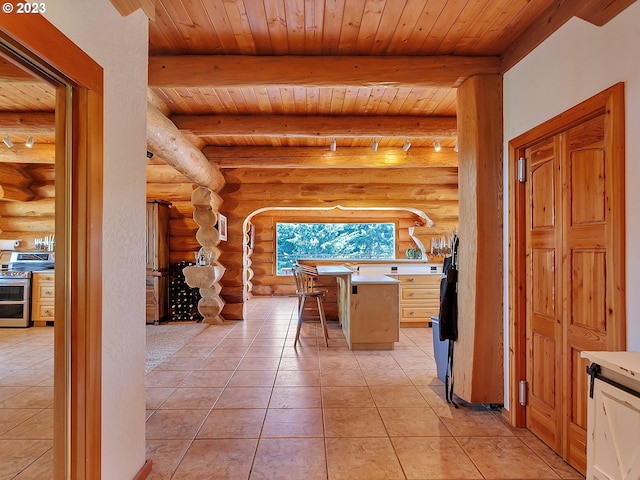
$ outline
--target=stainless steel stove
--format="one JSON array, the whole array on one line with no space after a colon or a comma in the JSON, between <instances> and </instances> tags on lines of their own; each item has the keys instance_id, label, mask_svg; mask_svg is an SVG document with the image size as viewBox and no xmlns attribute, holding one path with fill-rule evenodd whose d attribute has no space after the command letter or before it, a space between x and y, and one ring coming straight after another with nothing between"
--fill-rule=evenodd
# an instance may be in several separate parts
<instances>
[{"instance_id":1,"label":"stainless steel stove","mask_svg":"<svg viewBox=\"0 0 640 480\"><path fill-rule=\"evenodd\" d=\"M0 256L3 260L0 264L0 327L30 327L31 272L37 270L54 269L54 252L10 252L8 264L3 262L6 257L5 252Z\"/></svg>"},{"instance_id":2,"label":"stainless steel stove","mask_svg":"<svg viewBox=\"0 0 640 480\"><path fill-rule=\"evenodd\" d=\"M0 273L0 278L30 278L32 272L28 271L23 271L5 270L1 270Z\"/></svg>"}]
</instances>

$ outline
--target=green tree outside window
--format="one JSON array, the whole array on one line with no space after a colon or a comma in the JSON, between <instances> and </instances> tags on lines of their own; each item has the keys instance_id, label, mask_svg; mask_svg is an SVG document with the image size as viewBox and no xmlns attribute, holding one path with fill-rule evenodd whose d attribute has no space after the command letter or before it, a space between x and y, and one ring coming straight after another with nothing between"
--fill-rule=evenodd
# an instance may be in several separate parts
<instances>
[{"instance_id":1,"label":"green tree outside window","mask_svg":"<svg viewBox=\"0 0 640 480\"><path fill-rule=\"evenodd\" d=\"M395 223L276 223L276 259L277 275L283 275L290 274L290 270L297 260L303 258L342 260L348 261L359 260L382 260L395 258Z\"/></svg>"}]
</instances>

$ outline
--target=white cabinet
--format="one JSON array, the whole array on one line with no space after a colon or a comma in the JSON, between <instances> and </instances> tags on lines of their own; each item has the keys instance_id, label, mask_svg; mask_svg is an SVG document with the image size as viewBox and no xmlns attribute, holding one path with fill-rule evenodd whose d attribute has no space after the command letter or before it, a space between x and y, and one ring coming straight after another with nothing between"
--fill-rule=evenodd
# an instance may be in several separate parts
<instances>
[{"instance_id":1,"label":"white cabinet","mask_svg":"<svg viewBox=\"0 0 640 480\"><path fill-rule=\"evenodd\" d=\"M592 369L595 364L599 373L592 380L588 405L587 436L587 471L586 480L636 480L640 478L640 392L640 352L583 352L582 356L590 360Z\"/></svg>"}]
</instances>

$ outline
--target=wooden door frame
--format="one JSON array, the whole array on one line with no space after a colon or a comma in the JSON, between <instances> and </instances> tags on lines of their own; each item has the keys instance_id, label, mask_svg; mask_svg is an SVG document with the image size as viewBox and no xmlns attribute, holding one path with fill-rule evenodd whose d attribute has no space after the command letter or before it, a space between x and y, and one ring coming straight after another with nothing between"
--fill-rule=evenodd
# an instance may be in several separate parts
<instances>
[{"instance_id":1,"label":"wooden door frame","mask_svg":"<svg viewBox=\"0 0 640 480\"><path fill-rule=\"evenodd\" d=\"M508 293L509 309L508 313L509 331L509 406L508 418L512 426L526 428L525 407L520 405L518 395L520 379L526 379L526 271L525 218L521 213L528 204L525 194L525 185L519 182L517 176L518 158L523 157L526 149L542 140L558 134L578 124L602 114L607 114L605 138L606 147L613 157L614 178L606 181L617 182L610 186L614 195L609 198L608 208L613 214L613 222L620 227L619 234L608 240L607 248L614 256L613 262L618 267L611 277L613 281L607 287L607 294L611 296L618 321L612 328L611 334L614 344L620 348L626 346L626 302L624 290L625 280L625 195L624 172L625 156L624 141L625 135L624 112L624 83L618 83L510 141L509 142L508 174L509 188L509 258Z\"/></svg>"},{"instance_id":2,"label":"wooden door frame","mask_svg":"<svg viewBox=\"0 0 640 480\"><path fill-rule=\"evenodd\" d=\"M0 38L4 44L35 65L63 81L68 86L58 88L56 107L56 234L58 254L56 260L56 289L54 377L54 478L75 480L100 478L101 472L102 277L103 146L103 69L91 58L42 16L7 14L0 18ZM62 106L65 114L57 114Z\"/></svg>"}]
</instances>

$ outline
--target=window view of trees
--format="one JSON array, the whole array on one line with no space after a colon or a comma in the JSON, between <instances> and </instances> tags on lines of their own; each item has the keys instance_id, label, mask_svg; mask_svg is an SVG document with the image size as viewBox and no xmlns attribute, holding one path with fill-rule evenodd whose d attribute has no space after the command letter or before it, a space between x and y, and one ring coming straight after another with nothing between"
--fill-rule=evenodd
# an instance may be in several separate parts
<instances>
[{"instance_id":1,"label":"window view of trees","mask_svg":"<svg viewBox=\"0 0 640 480\"><path fill-rule=\"evenodd\" d=\"M276 223L276 263L278 275L289 274L291 268L299 258L339 259L350 260L379 259L395 259L395 223Z\"/></svg>"}]
</instances>

